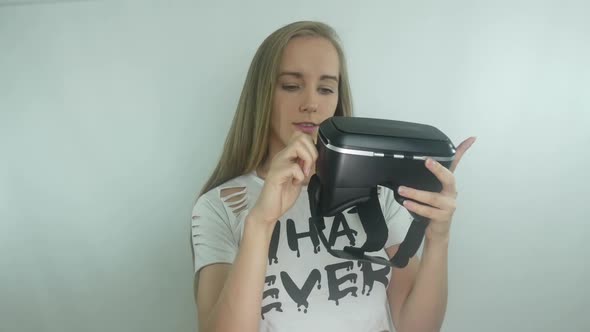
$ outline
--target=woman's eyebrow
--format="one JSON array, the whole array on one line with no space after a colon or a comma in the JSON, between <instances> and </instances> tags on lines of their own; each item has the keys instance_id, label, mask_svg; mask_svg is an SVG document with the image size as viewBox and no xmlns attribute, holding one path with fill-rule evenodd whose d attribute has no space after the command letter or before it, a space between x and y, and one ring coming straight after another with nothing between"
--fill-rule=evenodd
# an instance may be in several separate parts
<instances>
[{"instance_id":1,"label":"woman's eyebrow","mask_svg":"<svg viewBox=\"0 0 590 332\"><path fill-rule=\"evenodd\" d=\"M303 74L299 72L288 71L284 71L279 74L279 77L286 76L293 76L297 78L303 78Z\"/></svg>"},{"instance_id":2,"label":"woman's eyebrow","mask_svg":"<svg viewBox=\"0 0 590 332\"><path fill-rule=\"evenodd\" d=\"M279 77L286 76L293 76L300 79L303 78L303 74L300 72L288 71L284 71L279 74ZM332 80L336 82L338 82L339 81L337 76L329 75L322 75L320 78L320 80Z\"/></svg>"},{"instance_id":3,"label":"woman's eyebrow","mask_svg":"<svg viewBox=\"0 0 590 332\"><path fill-rule=\"evenodd\" d=\"M332 80L336 82L337 84L338 82L339 81L337 76L329 75L322 75L320 78L320 80Z\"/></svg>"}]
</instances>

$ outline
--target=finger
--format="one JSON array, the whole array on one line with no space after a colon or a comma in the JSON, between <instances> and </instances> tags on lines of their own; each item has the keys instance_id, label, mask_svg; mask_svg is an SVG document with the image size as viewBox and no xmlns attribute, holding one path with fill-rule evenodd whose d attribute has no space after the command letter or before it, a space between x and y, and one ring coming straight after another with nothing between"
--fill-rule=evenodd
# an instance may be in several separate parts
<instances>
[{"instance_id":1,"label":"finger","mask_svg":"<svg viewBox=\"0 0 590 332\"><path fill-rule=\"evenodd\" d=\"M442 188L441 193L450 194L454 196L456 193L455 182L455 178L452 172L448 169L433 159L429 157L426 162L426 166L435 176L442 184Z\"/></svg>"},{"instance_id":2,"label":"finger","mask_svg":"<svg viewBox=\"0 0 590 332\"><path fill-rule=\"evenodd\" d=\"M452 212L425 205L415 202L409 200L405 200L403 204L405 208L421 216L429 219L435 221L449 220L452 216Z\"/></svg>"},{"instance_id":3,"label":"finger","mask_svg":"<svg viewBox=\"0 0 590 332\"><path fill-rule=\"evenodd\" d=\"M303 136L305 136L307 135L302 132L298 131L293 132L293 133L289 139L288 143L287 141L287 146L292 144L294 142L299 139Z\"/></svg>"},{"instance_id":4,"label":"finger","mask_svg":"<svg viewBox=\"0 0 590 332\"><path fill-rule=\"evenodd\" d=\"M292 183L294 184L298 184L302 183L305 179L305 176L303 172L302 171L301 167L298 166L300 165L293 164L289 169L290 175L293 179Z\"/></svg>"},{"instance_id":5,"label":"finger","mask_svg":"<svg viewBox=\"0 0 590 332\"><path fill-rule=\"evenodd\" d=\"M292 144L297 145L295 144L299 144L302 148L306 150L311 157L311 160L309 164L306 165L310 168L304 168L308 171L306 171L306 177L310 174L312 169L315 169L315 164L318 156L318 152L310 136L308 135L302 135L297 138Z\"/></svg>"},{"instance_id":6,"label":"finger","mask_svg":"<svg viewBox=\"0 0 590 332\"><path fill-rule=\"evenodd\" d=\"M304 135L300 137L301 143L302 141L312 156L313 158L314 164L318 157L318 153L316 145L314 143L313 139L308 135Z\"/></svg>"},{"instance_id":7,"label":"finger","mask_svg":"<svg viewBox=\"0 0 590 332\"><path fill-rule=\"evenodd\" d=\"M398 189L399 194L404 197L411 199L420 203L426 204L437 208L442 210L455 211L456 207L456 201L454 197L437 193L426 191L416 189L403 186L400 186Z\"/></svg>"},{"instance_id":8,"label":"finger","mask_svg":"<svg viewBox=\"0 0 590 332\"><path fill-rule=\"evenodd\" d=\"M302 170L306 176L310 174L309 173L314 161L312 154L308 150L304 143L300 141L294 141L291 145L287 147L287 156L292 160L297 160L297 164L299 161L303 161L303 166Z\"/></svg>"},{"instance_id":9,"label":"finger","mask_svg":"<svg viewBox=\"0 0 590 332\"><path fill-rule=\"evenodd\" d=\"M318 153L317 148L315 142L311 136L307 134L297 131L291 136L289 143L287 144L290 145L295 144L295 142L301 142L306 146L313 158L313 160L314 164L318 157Z\"/></svg>"},{"instance_id":10,"label":"finger","mask_svg":"<svg viewBox=\"0 0 590 332\"><path fill-rule=\"evenodd\" d=\"M476 137L470 137L462 142L456 149L455 157L449 169L450 169L451 172L454 172L464 154L472 145L476 140Z\"/></svg>"}]
</instances>

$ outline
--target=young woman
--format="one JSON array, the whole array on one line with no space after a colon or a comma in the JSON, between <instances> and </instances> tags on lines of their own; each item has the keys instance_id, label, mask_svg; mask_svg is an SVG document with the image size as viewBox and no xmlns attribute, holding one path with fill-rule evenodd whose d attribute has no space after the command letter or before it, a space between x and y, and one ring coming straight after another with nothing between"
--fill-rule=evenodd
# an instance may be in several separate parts
<instances>
[{"instance_id":1,"label":"young woman","mask_svg":"<svg viewBox=\"0 0 590 332\"><path fill-rule=\"evenodd\" d=\"M192 240L195 269L195 293L200 331L387 331L390 313L397 331L438 331L443 322L447 298L447 260L450 224L456 205L456 189L452 171L474 140L470 137L457 148L456 159L450 170L429 159L427 166L444 185L441 193L432 193L401 187L401 195L425 204L409 204L404 208L395 201L390 189L380 188L379 200L389 229L389 237L381 257L392 257L403 240L412 219L407 209L432 219L427 229L422 258L414 257L405 268L399 269L340 259L332 256L320 244L317 234L309 222L310 214L306 186L313 173L317 154L315 143L319 123L333 116L352 116L352 104L344 53L334 30L321 22L295 22L279 29L266 38L257 51L249 69L232 125L217 167L201 192L192 213ZM326 218L326 235L335 248L363 242L366 237L357 214L351 209L332 218Z\"/></svg>"}]
</instances>

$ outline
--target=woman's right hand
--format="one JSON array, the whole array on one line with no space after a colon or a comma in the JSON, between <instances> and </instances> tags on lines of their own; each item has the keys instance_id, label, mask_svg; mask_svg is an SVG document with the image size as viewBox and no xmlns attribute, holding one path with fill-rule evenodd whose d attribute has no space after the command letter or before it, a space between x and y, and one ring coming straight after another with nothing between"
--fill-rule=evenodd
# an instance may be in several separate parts
<instances>
[{"instance_id":1,"label":"woman's right hand","mask_svg":"<svg viewBox=\"0 0 590 332\"><path fill-rule=\"evenodd\" d=\"M293 206L301 191L302 187L309 179L316 162L318 155L317 149L312 138L308 135L301 132L295 132L285 148L276 154L271 161L269 170L265 178L265 182L258 200L250 211L250 216L254 219L272 226L289 209Z\"/></svg>"}]
</instances>

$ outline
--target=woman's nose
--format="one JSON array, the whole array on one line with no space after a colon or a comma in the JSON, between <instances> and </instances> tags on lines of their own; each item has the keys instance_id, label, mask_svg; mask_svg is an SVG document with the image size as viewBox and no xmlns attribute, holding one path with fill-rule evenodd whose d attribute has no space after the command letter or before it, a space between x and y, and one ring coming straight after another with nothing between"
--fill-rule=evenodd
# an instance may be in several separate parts
<instances>
[{"instance_id":1,"label":"woman's nose","mask_svg":"<svg viewBox=\"0 0 590 332\"><path fill-rule=\"evenodd\" d=\"M300 108L300 112L317 112L318 105L316 104L304 103L306 104L301 105Z\"/></svg>"},{"instance_id":2,"label":"woman's nose","mask_svg":"<svg viewBox=\"0 0 590 332\"><path fill-rule=\"evenodd\" d=\"M300 107L300 112L317 112L318 106L318 105L315 99L314 101L315 96L314 95L314 91L310 91L307 89L308 91L306 91L304 99L301 104Z\"/></svg>"}]
</instances>

